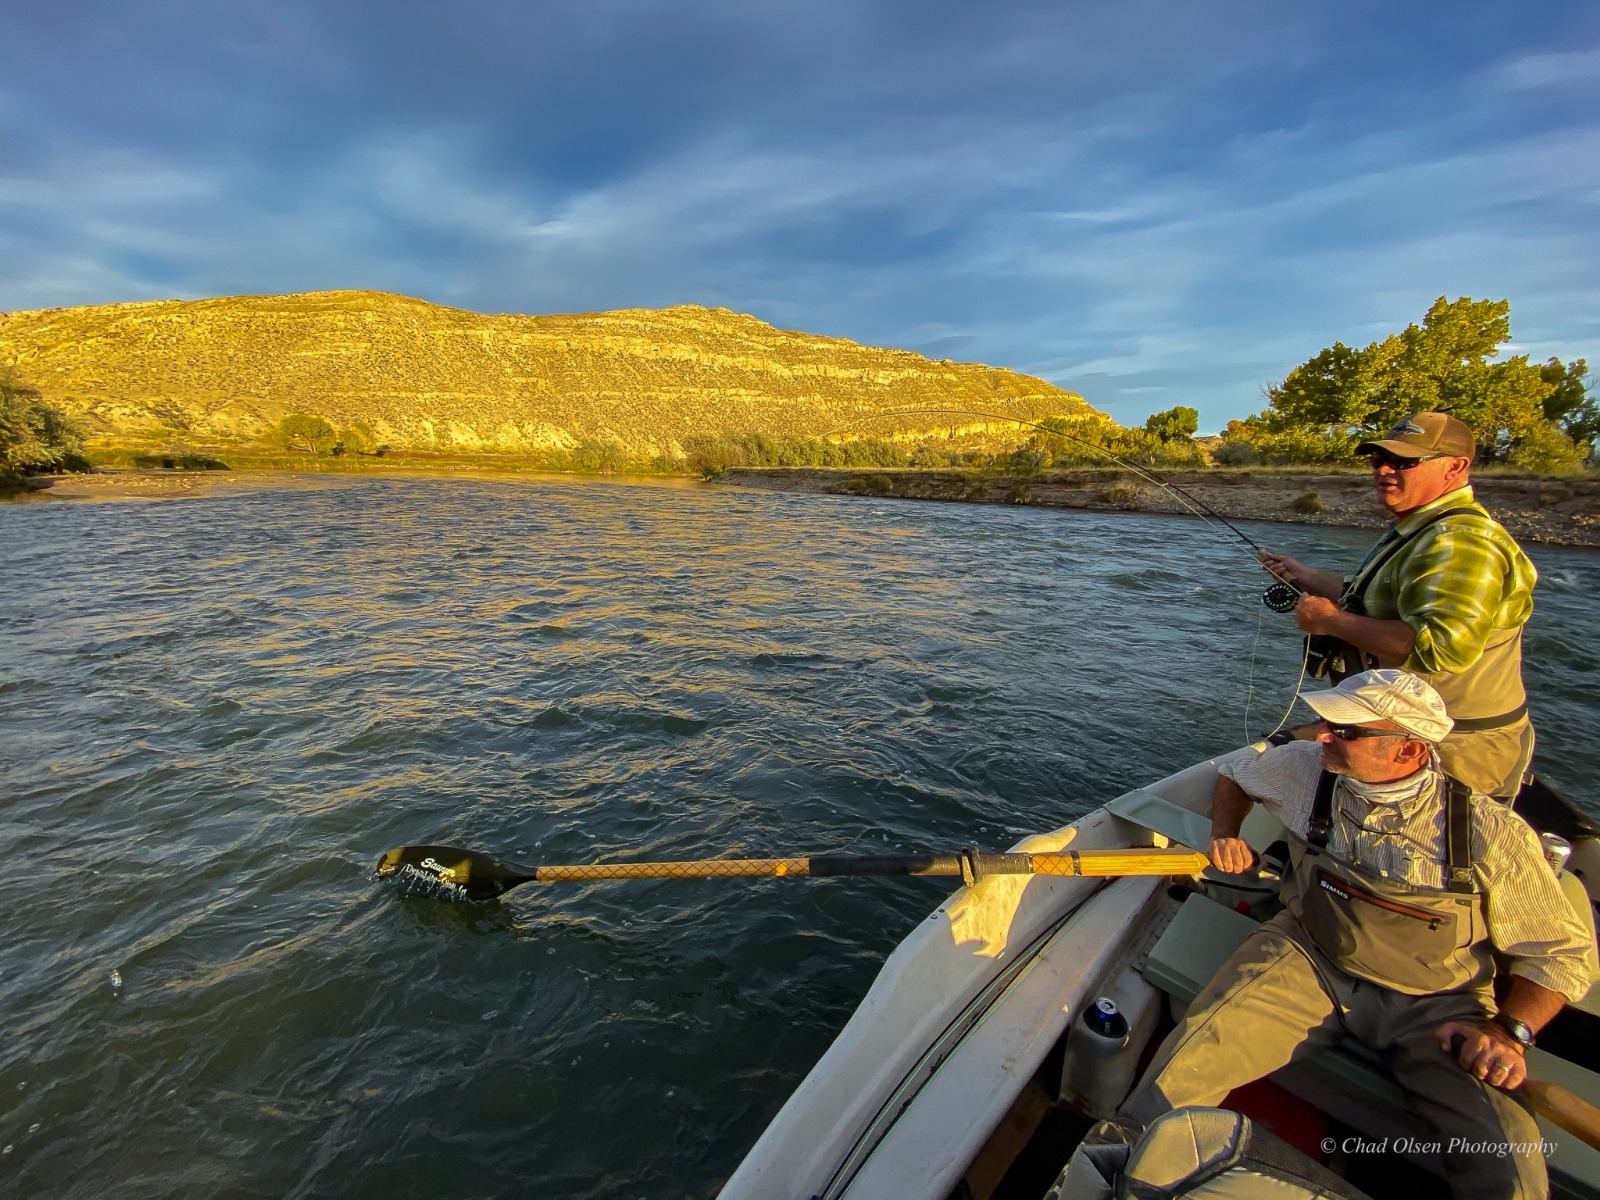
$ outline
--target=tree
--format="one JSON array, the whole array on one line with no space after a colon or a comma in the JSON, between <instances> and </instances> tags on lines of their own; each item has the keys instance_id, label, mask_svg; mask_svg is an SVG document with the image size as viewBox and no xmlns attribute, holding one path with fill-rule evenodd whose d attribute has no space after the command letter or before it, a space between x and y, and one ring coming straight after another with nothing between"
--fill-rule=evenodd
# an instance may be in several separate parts
<instances>
[{"instance_id":1,"label":"tree","mask_svg":"<svg viewBox=\"0 0 1600 1200\"><path fill-rule=\"evenodd\" d=\"M1519 440L1509 454L1510 462L1521 469L1541 475L1562 475L1582 472L1585 453L1568 434L1552 422L1540 418Z\"/></svg>"},{"instance_id":2,"label":"tree","mask_svg":"<svg viewBox=\"0 0 1600 1200\"><path fill-rule=\"evenodd\" d=\"M1337 342L1290 372L1282 382L1266 389L1271 408L1257 418L1268 430L1279 431L1294 429L1315 430L1331 437L1347 436L1367 423L1374 406L1368 375L1368 355Z\"/></svg>"},{"instance_id":3,"label":"tree","mask_svg":"<svg viewBox=\"0 0 1600 1200\"><path fill-rule=\"evenodd\" d=\"M616 442L598 438L585 438L574 451L574 460L581 470L609 472L626 469L629 461L628 451Z\"/></svg>"},{"instance_id":4,"label":"tree","mask_svg":"<svg viewBox=\"0 0 1600 1200\"><path fill-rule=\"evenodd\" d=\"M292 413L281 419L275 431L276 439L285 449L294 450L303 448L307 453L328 453L339 440L339 435L327 421L319 417L296 413Z\"/></svg>"},{"instance_id":5,"label":"tree","mask_svg":"<svg viewBox=\"0 0 1600 1200\"><path fill-rule=\"evenodd\" d=\"M1047 454L1030 444L1016 448L1004 460L1006 473L1017 476L1026 477L1038 474L1046 462Z\"/></svg>"},{"instance_id":6,"label":"tree","mask_svg":"<svg viewBox=\"0 0 1600 1200\"><path fill-rule=\"evenodd\" d=\"M1110 455L1123 453L1115 445L1119 435L1131 432L1142 438L1149 436L1143 431L1123 431L1102 413L1088 413L1066 416L1048 416L1038 422L1041 432L1030 438L1028 444L1048 454L1052 465L1065 466L1081 464L1103 465L1110 461Z\"/></svg>"},{"instance_id":7,"label":"tree","mask_svg":"<svg viewBox=\"0 0 1600 1200\"><path fill-rule=\"evenodd\" d=\"M1586 366L1581 359L1565 366L1555 359L1541 367L1532 366L1524 355L1494 363L1500 347L1510 339L1509 302L1439 297L1421 322L1357 350L1336 342L1290 372L1282 382L1267 388L1268 408L1225 437L1228 442L1246 442L1270 461L1301 462L1348 458L1358 442L1382 433L1410 412L1449 411L1473 429L1482 459L1501 460L1545 421L1553 421L1572 439L1589 444L1600 430L1600 414L1588 400L1582 379Z\"/></svg>"},{"instance_id":8,"label":"tree","mask_svg":"<svg viewBox=\"0 0 1600 1200\"><path fill-rule=\"evenodd\" d=\"M358 422L346 428L339 434L339 445L344 452L354 454L370 454L375 450L376 440L372 429L364 423Z\"/></svg>"},{"instance_id":9,"label":"tree","mask_svg":"<svg viewBox=\"0 0 1600 1200\"><path fill-rule=\"evenodd\" d=\"M1600 432L1600 402L1589 394L1587 382L1587 361L1581 358L1565 364L1553 357L1538 369L1541 377L1552 389L1542 404L1545 419L1556 424L1580 447L1592 454Z\"/></svg>"},{"instance_id":10,"label":"tree","mask_svg":"<svg viewBox=\"0 0 1600 1200\"><path fill-rule=\"evenodd\" d=\"M84 456L81 431L65 414L43 402L39 390L28 382L12 366L0 366L0 473L21 474L87 470L90 465Z\"/></svg>"},{"instance_id":11,"label":"tree","mask_svg":"<svg viewBox=\"0 0 1600 1200\"><path fill-rule=\"evenodd\" d=\"M1191 439L1198 429L1198 410L1192 407L1178 406L1171 409L1151 415L1145 425L1146 431L1156 436L1164 443L1169 442L1177 438Z\"/></svg>"},{"instance_id":12,"label":"tree","mask_svg":"<svg viewBox=\"0 0 1600 1200\"><path fill-rule=\"evenodd\" d=\"M1479 444L1480 457L1488 461L1503 460L1519 440L1544 419L1542 406L1551 389L1537 368L1530 367L1525 356L1517 356L1503 363L1474 362L1465 364L1442 382L1437 407L1454 415L1472 428Z\"/></svg>"}]
</instances>

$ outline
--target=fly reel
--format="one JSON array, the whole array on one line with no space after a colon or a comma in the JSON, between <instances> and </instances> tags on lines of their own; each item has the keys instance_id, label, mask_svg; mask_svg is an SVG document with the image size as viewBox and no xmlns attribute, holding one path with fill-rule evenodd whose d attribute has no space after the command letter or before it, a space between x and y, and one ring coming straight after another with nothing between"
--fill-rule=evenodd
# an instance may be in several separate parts
<instances>
[{"instance_id":1,"label":"fly reel","mask_svg":"<svg viewBox=\"0 0 1600 1200\"><path fill-rule=\"evenodd\" d=\"M1301 591L1289 583L1280 580L1269 585L1262 594L1262 602L1269 609L1278 613L1288 613L1293 611L1297 605L1301 596Z\"/></svg>"}]
</instances>

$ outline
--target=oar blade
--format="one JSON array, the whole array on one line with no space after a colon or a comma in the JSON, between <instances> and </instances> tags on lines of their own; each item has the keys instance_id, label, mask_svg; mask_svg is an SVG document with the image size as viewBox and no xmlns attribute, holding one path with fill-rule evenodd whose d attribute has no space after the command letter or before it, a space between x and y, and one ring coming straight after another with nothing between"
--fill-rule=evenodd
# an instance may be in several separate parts
<instances>
[{"instance_id":1,"label":"oar blade","mask_svg":"<svg viewBox=\"0 0 1600 1200\"><path fill-rule=\"evenodd\" d=\"M497 898L509 889L535 877L531 868L524 869L472 850L446 846L407 846L387 851L376 864L376 876L381 879L393 879L398 890L407 895L426 896L455 901L486 902Z\"/></svg>"}]
</instances>

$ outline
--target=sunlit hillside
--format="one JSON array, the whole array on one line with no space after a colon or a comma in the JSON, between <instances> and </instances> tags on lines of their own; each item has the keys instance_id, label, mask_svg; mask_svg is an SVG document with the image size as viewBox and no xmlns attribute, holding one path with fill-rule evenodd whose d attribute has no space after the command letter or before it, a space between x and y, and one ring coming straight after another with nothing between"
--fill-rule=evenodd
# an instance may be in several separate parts
<instances>
[{"instance_id":1,"label":"sunlit hillside","mask_svg":"<svg viewBox=\"0 0 1600 1200\"><path fill-rule=\"evenodd\" d=\"M1023 374L777 329L750 316L693 306L564 316L480 315L386 293L344 292L113 305L0 314L0 363L10 363L54 405L80 420L94 443L233 447L260 442L289 413L316 415L341 428L360 422L393 448L516 453L564 448L598 437L640 455L677 454L691 435L754 432L788 436L1015 442L1027 433L1014 425L915 409L957 409L1024 417L1091 412L1080 396Z\"/></svg>"}]
</instances>

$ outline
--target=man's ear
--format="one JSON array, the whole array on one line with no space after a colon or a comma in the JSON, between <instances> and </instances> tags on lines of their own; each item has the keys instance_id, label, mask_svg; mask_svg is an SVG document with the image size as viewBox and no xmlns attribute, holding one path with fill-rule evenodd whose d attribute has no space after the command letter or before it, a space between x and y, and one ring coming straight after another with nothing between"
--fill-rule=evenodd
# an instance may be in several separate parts
<instances>
[{"instance_id":1,"label":"man's ear","mask_svg":"<svg viewBox=\"0 0 1600 1200\"><path fill-rule=\"evenodd\" d=\"M1397 762L1424 762L1428 759L1431 748L1428 742L1416 738L1407 738L1402 741L1400 749L1397 755Z\"/></svg>"}]
</instances>

